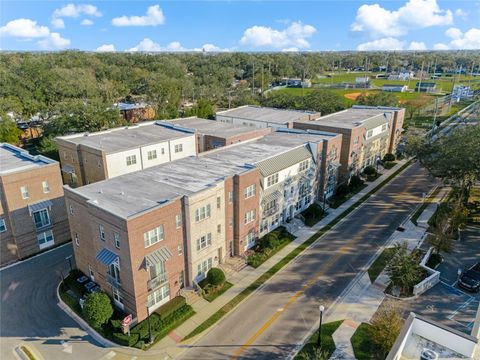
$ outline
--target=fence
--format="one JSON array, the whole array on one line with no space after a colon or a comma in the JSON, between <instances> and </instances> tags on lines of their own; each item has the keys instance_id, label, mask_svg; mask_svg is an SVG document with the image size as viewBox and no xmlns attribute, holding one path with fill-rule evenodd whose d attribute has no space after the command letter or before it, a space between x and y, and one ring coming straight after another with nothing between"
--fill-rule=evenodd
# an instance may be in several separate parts
<instances>
[{"instance_id":1,"label":"fence","mask_svg":"<svg viewBox=\"0 0 480 360\"><path fill-rule=\"evenodd\" d=\"M420 262L420 266L427 271L428 275L425 279L418 284L414 286L413 293L415 297L420 295L440 282L440 272L437 271L426 266L428 260L432 253L433 249L431 246L425 255Z\"/></svg>"}]
</instances>

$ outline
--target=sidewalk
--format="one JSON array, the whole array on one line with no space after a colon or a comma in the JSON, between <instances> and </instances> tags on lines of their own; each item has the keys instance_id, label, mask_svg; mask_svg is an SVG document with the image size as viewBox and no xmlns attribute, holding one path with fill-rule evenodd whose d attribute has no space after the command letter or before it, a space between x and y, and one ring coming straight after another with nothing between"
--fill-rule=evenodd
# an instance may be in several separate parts
<instances>
[{"instance_id":1,"label":"sidewalk","mask_svg":"<svg viewBox=\"0 0 480 360\"><path fill-rule=\"evenodd\" d=\"M367 270L376 257L368 264L365 271L361 273L339 302L330 310L326 320L328 322L340 320L345 320L332 336L336 345L336 349L330 359L356 359L353 350L350 340L358 327L363 322L369 322L383 301L385 297L384 291L388 285L390 279L383 271L372 285L370 281ZM410 216L402 225L404 231L395 231L387 242L387 247L399 242L407 242L407 246L410 251L421 245L426 235L427 227L420 225L420 218L424 225L432 215L443 198L450 190L449 188L442 188L431 202L422 213L419 218L419 226L415 226L410 220ZM377 254L378 256L384 248L381 248Z\"/></svg>"},{"instance_id":2,"label":"sidewalk","mask_svg":"<svg viewBox=\"0 0 480 360\"><path fill-rule=\"evenodd\" d=\"M177 356L187 347L192 344L205 334L208 330L194 338L187 340L180 345L181 340L198 326L245 289L249 285L287 255L299 245L303 243L323 227L332 221L343 212L387 178L403 165L405 164L406 160L402 160L394 167L388 170L384 170L383 174L377 179L336 209L328 209L328 215L311 228L302 225L294 234L297 238L265 262L256 269L248 266L239 272L230 277L229 281L235 285L211 303L202 299L192 305L196 313L195 315L153 346L149 352L159 353L162 352L173 358Z\"/></svg>"}]
</instances>

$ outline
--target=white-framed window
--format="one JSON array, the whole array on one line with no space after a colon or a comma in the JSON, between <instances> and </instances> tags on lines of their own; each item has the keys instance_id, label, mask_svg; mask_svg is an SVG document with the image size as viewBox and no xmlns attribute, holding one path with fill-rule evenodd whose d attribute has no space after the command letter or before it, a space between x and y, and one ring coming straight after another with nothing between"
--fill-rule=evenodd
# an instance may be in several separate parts
<instances>
[{"instance_id":1,"label":"white-framed window","mask_svg":"<svg viewBox=\"0 0 480 360\"><path fill-rule=\"evenodd\" d=\"M146 248L164 239L164 232L163 225L162 225L144 233L144 242L145 248Z\"/></svg>"},{"instance_id":2,"label":"white-framed window","mask_svg":"<svg viewBox=\"0 0 480 360\"><path fill-rule=\"evenodd\" d=\"M164 155L165 154L165 150L162 146L161 150L161 154Z\"/></svg>"},{"instance_id":3,"label":"white-framed window","mask_svg":"<svg viewBox=\"0 0 480 360\"><path fill-rule=\"evenodd\" d=\"M32 213L36 228L42 228L47 226L51 224L49 216L48 209L43 209Z\"/></svg>"},{"instance_id":4,"label":"white-framed window","mask_svg":"<svg viewBox=\"0 0 480 360\"><path fill-rule=\"evenodd\" d=\"M99 236L101 240L105 241L106 237L105 234L105 230L103 225L99 225Z\"/></svg>"},{"instance_id":5,"label":"white-framed window","mask_svg":"<svg viewBox=\"0 0 480 360\"><path fill-rule=\"evenodd\" d=\"M136 163L136 155L131 155L126 157L126 165L128 166L135 165Z\"/></svg>"},{"instance_id":6,"label":"white-framed window","mask_svg":"<svg viewBox=\"0 0 480 360\"><path fill-rule=\"evenodd\" d=\"M256 190L256 186L257 185L253 184L244 189L244 198L246 199L255 196Z\"/></svg>"},{"instance_id":7,"label":"white-framed window","mask_svg":"<svg viewBox=\"0 0 480 360\"><path fill-rule=\"evenodd\" d=\"M120 292L119 289L114 286L112 286L112 296L115 302L119 304L123 305L123 300Z\"/></svg>"},{"instance_id":8,"label":"white-framed window","mask_svg":"<svg viewBox=\"0 0 480 360\"><path fill-rule=\"evenodd\" d=\"M165 266L165 264L162 260L161 262L149 266L149 272L150 280L157 279L157 278L162 280L160 281L165 281L167 277Z\"/></svg>"},{"instance_id":9,"label":"white-framed window","mask_svg":"<svg viewBox=\"0 0 480 360\"><path fill-rule=\"evenodd\" d=\"M373 133L373 130L368 130L366 136L367 139L371 137L372 137Z\"/></svg>"},{"instance_id":10,"label":"white-framed window","mask_svg":"<svg viewBox=\"0 0 480 360\"><path fill-rule=\"evenodd\" d=\"M178 229L179 228L182 226L182 216L181 214L177 214L175 217L176 228Z\"/></svg>"},{"instance_id":11,"label":"white-framed window","mask_svg":"<svg viewBox=\"0 0 480 360\"><path fill-rule=\"evenodd\" d=\"M299 194L300 196L304 196L308 191L308 185L306 183L302 183L301 185L300 183L299 190Z\"/></svg>"},{"instance_id":12,"label":"white-framed window","mask_svg":"<svg viewBox=\"0 0 480 360\"><path fill-rule=\"evenodd\" d=\"M153 160L157 158L157 152L156 150L152 150L147 152L147 156L148 160Z\"/></svg>"},{"instance_id":13,"label":"white-framed window","mask_svg":"<svg viewBox=\"0 0 480 360\"><path fill-rule=\"evenodd\" d=\"M74 237L75 243L78 247L79 245L79 237L78 233L74 233Z\"/></svg>"},{"instance_id":14,"label":"white-framed window","mask_svg":"<svg viewBox=\"0 0 480 360\"><path fill-rule=\"evenodd\" d=\"M295 210L297 210L297 211L301 209L302 205L301 199L300 201L297 201L295 205Z\"/></svg>"},{"instance_id":15,"label":"white-framed window","mask_svg":"<svg viewBox=\"0 0 480 360\"><path fill-rule=\"evenodd\" d=\"M228 197L229 203L233 203L233 191L229 191L228 193Z\"/></svg>"},{"instance_id":16,"label":"white-framed window","mask_svg":"<svg viewBox=\"0 0 480 360\"><path fill-rule=\"evenodd\" d=\"M254 209L245 213L244 219L244 223L247 224L255 220L256 216L256 210Z\"/></svg>"},{"instance_id":17,"label":"white-framed window","mask_svg":"<svg viewBox=\"0 0 480 360\"><path fill-rule=\"evenodd\" d=\"M50 191L49 185L48 181L44 180L46 181L42 181L42 185L43 193L49 193Z\"/></svg>"},{"instance_id":18,"label":"white-framed window","mask_svg":"<svg viewBox=\"0 0 480 360\"><path fill-rule=\"evenodd\" d=\"M267 178L267 187L271 186L277 183L278 183L279 179L279 174L277 173L272 175L268 177Z\"/></svg>"},{"instance_id":19,"label":"white-framed window","mask_svg":"<svg viewBox=\"0 0 480 360\"><path fill-rule=\"evenodd\" d=\"M118 232L113 232L114 243L116 248L120 248L120 234L116 233Z\"/></svg>"},{"instance_id":20,"label":"white-framed window","mask_svg":"<svg viewBox=\"0 0 480 360\"><path fill-rule=\"evenodd\" d=\"M72 205L69 205L69 211L70 215L74 215L74 209Z\"/></svg>"},{"instance_id":21,"label":"white-framed window","mask_svg":"<svg viewBox=\"0 0 480 360\"><path fill-rule=\"evenodd\" d=\"M208 204L206 205L196 209L195 218L196 222L198 222L208 218L211 216L211 208L210 204Z\"/></svg>"},{"instance_id":22,"label":"white-framed window","mask_svg":"<svg viewBox=\"0 0 480 360\"><path fill-rule=\"evenodd\" d=\"M249 248L255 243L255 233L252 231L245 236L246 247Z\"/></svg>"},{"instance_id":23,"label":"white-framed window","mask_svg":"<svg viewBox=\"0 0 480 360\"><path fill-rule=\"evenodd\" d=\"M278 224L279 220L279 214L275 214L277 215L273 216L271 223L272 227L273 226L277 224Z\"/></svg>"},{"instance_id":24,"label":"white-framed window","mask_svg":"<svg viewBox=\"0 0 480 360\"><path fill-rule=\"evenodd\" d=\"M330 152L330 157L332 158L336 158L337 152L337 151L336 147L333 147Z\"/></svg>"},{"instance_id":25,"label":"white-framed window","mask_svg":"<svg viewBox=\"0 0 480 360\"><path fill-rule=\"evenodd\" d=\"M183 151L183 144L176 144L174 149L175 153L178 153Z\"/></svg>"},{"instance_id":26,"label":"white-framed window","mask_svg":"<svg viewBox=\"0 0 480 360\"><path fill-rule=\"evenodd\" d=\"M197 239L197 251L199 251L211 245L212 243L212 235L213 234L209 233L205 235L200 237L201 238Z\"/></svg>"},{"instance_id":27,"label":"white-framed window","mask_svg":"<svg viewBox=\"0 0 480 360\"><path fill-rule=\"evenodd\" d=\"M7 228L6 225L5 220L4 218L0 218L0 233L6 232Z\"/></svg>"},{"instance_id":28,"label":"white-framed window","mask_svg":"<svg viewBox=\"0 0 480 360\"><path fill-rule=\"evenodd\" d=\"M303 161L302 161L299 166L299 170L297 171L301 172L307 170L309 166L309 161L308 159Z\"/></svg>"},{"instance_id":29,"label":"white-framed window","mask_svg":"<svg viewBox=\"0 0 480 360\"><path fill-rule=\"evenodd\" d=\"M268 229L268 221L269 220L266 219L262 220L260 227L260 232L262 232Z\"/></svg>"},{"instance_id":30,"label":"white-framed window","mask_svg":"<svg viewBox=\"0 0 480 360\"><path fill-rule=\"evenodd\" d=\"M151 307L161 302L165 302L165 300L169 298L170 293L169 284L166 284L148 295L147 306Z\"/></svg>"},{"instance_id":31,"label":"white-framed window","mask_svg":"<svg viewBox=\"0 0 480 360\"><path fill-rule=\"evenodd\" d=\"M221 224L218 224L217 227L217 233L220 234L221 234Z\"/></svg>"},{"instance_id":32,"label":"white-framed window","mask_svg":"<svg viewBox=\"0 0 480 360\"><path fill-rule=\"evenodd\" d=\"M29 198L29 194L28 187L26 186L21 186L20 191L21 191L22 199L27 199Z\"/></svg>"},{"instance_id":33,"label":"white-framed window","mask_svg":"<svg viewBox=\"0 0 480 360\"><path fill-rule=\"evenodd\" d=\"M54 244L54 238L52 230L48 230L39 234L37 234L37 239L40 249L42 249L50 246Z\"/></svg>"},{"instance_id":34,"label":"white-framed window","mask_svg":"<svg viewBox=\"0 0 480 360\"><path fill-rule=\"evenodd\" d=\"M274 199L269 202L265 204L264 211L267 212L273 211L273 209L275 209L277 205L277 201L278 200Z\"/></svg>"},{"instance_id":35,"label":"white-framed window","mask_svg":"<svg viewBox=\"0 0 480 360\"><path fill-rule=\"evenodd\" d=\"M220 209L221 207L221 198L219 195L217 198L217 209Z\"/></svg>"},{"instance_id":36,"label":"white-framed window","mask_svg":"<svg viewBox=\"0 0 480 360\"><path fill-rule=\"evenodd\" d=\"M182 255L183 253L183 247L181 244L177 246L177 249L178 255Z\"/></svg>"},{"instance_id":37,"label":"white-framed window","mask_svg":"<svg viewBox=\"0 0 480 360\"><path fill-rule=\"evenodd\" d=\"M212 258L208 258L197 265L197 275L199 276L203 274L206 274L213 266L213 260Z\"/></svg>"},{"instance_id":38,"label":"white-framed window","mask_svg":"<svg viewBox=\"0 0 480 360\"><path fill-rule=\"evenodd\" d=\"M310 204L311 200L311 196L310 194L306 196L305 195L304 201L304 205L307 206Z\"/></svg>"}]
</instances>

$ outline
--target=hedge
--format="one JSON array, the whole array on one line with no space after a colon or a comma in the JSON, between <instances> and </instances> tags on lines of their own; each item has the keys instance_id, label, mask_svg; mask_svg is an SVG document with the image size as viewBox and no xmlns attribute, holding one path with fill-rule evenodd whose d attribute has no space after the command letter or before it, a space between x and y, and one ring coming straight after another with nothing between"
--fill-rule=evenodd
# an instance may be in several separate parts
<instances>
[{"instance_id":1,"label":"hedge","mask_svg":"<svg viewBox=\"0 0 480 360\"><path fill-rule=\"evenodd\" d=\"M139 334L133 333L132 332L130 336L127 335L129 334L117 333L113 333L113 340L120 345L132 347L133 346L138 342L139 338Z\"/></svg>"},{"instance_id":2,"label":"hedge","mask_svg":"<svg viewBox=\"0 0 480 360\"><path fill-rule=\"evenodd\" d=\"M159 315L161 319L163 319L167 317L172 313L178 309L186 305L186 299L182 296L177 296L165 304L158 308L155 312Z\"/></svg>"}]
</instances>

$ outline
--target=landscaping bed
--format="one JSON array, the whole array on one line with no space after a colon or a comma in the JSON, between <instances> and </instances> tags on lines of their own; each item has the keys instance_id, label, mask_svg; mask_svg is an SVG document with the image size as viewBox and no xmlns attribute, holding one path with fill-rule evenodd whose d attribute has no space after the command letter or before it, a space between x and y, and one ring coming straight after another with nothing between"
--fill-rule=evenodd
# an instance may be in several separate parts
<instances>
[{"instance_id":1,"label":"landscaping bed","mask_svg":"<svg viewBox=\"0 0 480 360\"><path fill-rule=\"evenodd\" d=\"M432 253L429 258L425 265L431 269L435 269L443 260L443 257L439 254L436 253Z\"/></svg>"},{"instance_id":2,"label":"landscaping bed","mask_svg":"<svg viewBox=\"0 0 480 360\"><path fill-rule=\"evenodd\" d=\"M331 197L328 201L330 207L335 209L342 205L345 202L362 190L369 185L363 184L360 186L350 190L347 194L341 195L335 195Z\"/></svg>"},{"instance_id":3,"label":"landscaping bed","mask_svg":"<svg viewBox=\"0 0 480 360\"><path fill-rule=\"evenodd\" d=\"M355 332L351 339L351 343L354 351L354 354L357 360L367 360L378 359L376 350L370 334L369 329L371 325L367 323L361 323Z\"/></svg>"},{"instance_id":4,"label":"landscaping bed","mask_svg":"<svg viewBox=\"0 0 480 360\"><path fill-rule=\"evenodd\" d=\"M226 280L223 284L217 285L210 284L206 278L199 283L199 285L202 289L202 295L204 299L210 302L211 302L221 295L233 286L233 284L227 281Z\"/></svg>"},{"instance_id":5,"label":"landscaping bed","mask_svg":"<svg viewBox=\"0 0 480 360\"><path fill-rule=\"evenodd\" d=\"M311 227L318 223L322 218L326 215L322 207L317 204L312 204L305 210L300 214L303 216L305 225Z\"/></svg>"},{"instance_id":6,"label":"landscaping bed","mask_svg":"<svg viewBox=\"0 0 480 360\"><path fill-rule=\"evenodd\" d=\"M336 348L332 335L342 323L343 319L338 321L323 324L322 327L321 344L322 346L320 350L317 349L318 330L314 333L304 345L300 352L296 355L295 359L297 360L316 359L320 354L326 356L323 358L328 359L332 355Z\"/></svg>"},{"instance_id":7,"label":"landscaping bed","mask_svg":"<svg viewBox=\"0 0 480 360\"><path fill-rule=\"evenodd\" d=\"M377 278L384 269L395 253L395 248L386 248L374 262L370 267L368 270L368 273L371 283L374 283Z\"/></svg>"},{"instance_id":8,"label":"landscaping bed","mask_svg":"<svg viewBox=\"0 0 480 360\"><path fill-rule=\"evenodd\" d=\"M393 168L396 164L397 166L397 162L393 161L387 161L383 163L383 167L388 170L389 169Z\"/></svg>"},{"instance_id":9,"label":"landscaping bed","mask_svg":"<svg viewBox=\"0 0 480 360\"><path fill-rule=\"evenodd\" d=\"M284 226L280 226L260 239L254 249L247 252L247 264L255 268L259 266L279 251L296 238L296 237L288 232Z\"/></svg>"}]
</instances>

